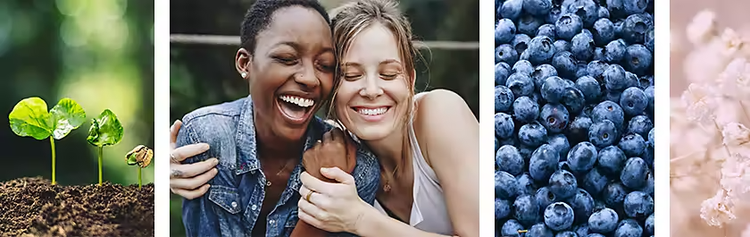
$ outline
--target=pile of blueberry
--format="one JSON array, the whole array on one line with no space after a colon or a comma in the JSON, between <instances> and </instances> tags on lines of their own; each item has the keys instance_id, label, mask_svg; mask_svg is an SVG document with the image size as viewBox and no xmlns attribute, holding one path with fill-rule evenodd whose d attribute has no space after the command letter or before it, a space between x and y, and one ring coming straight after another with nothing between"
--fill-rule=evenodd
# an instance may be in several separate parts
<instances>
[{"instance_id":1,"label":"pile of blueberry","mask_svg":"<svg viewBox=\"0 0 750 237\"><path fill-rule=\"evenodd\" d=\"M495 147L496 153L495 196L496 236L579 236L648 237L654 234L654 178L653 174L654 138L654 79L653 75L654 33L653 0L496 0L495 45Z\"/></svg>"}]
</instances>

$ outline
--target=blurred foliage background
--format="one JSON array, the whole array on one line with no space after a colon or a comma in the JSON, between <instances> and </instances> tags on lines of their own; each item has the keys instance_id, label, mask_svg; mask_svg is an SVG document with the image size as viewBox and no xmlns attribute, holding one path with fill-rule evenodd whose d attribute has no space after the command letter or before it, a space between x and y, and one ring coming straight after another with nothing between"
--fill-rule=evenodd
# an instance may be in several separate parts
<instances>
[{"instance_id":1,"label":"blurred foliage background","mask_svg":"<svg viewBox=\"0 0 750 237\"><path fill-rule=\"evenodd\" d=\"M103 167L103 179L112 183L137 184L137 168L126 165L125 154L139 144L153 148L153 123L154 113L153 66L154 50L153 37L154 1L144 0L72 1L68 0L2 0L0 5L0 108L3 114L0 118L0 138L3 163L0 174L0 182L21 177L40 176L51 180L51 154L49 141L16 136L10 128L8 117L16 103L27 97L39 97L45 100L50 110L60 99L67 97L77 101L86 112L88 121L61 140L55 141L57 159L56 170L56 181L63 185L76 185L93 184L98 182L97 148L85 141L92 119L108 108L116 114L124 127L124 136L120 144L104 148ZM153 164L143 170L143 183L153 183Z\"/></svg>"},{"instance_id":2,"label":"blurred foliage background","mask_svg":"<svg viewBox=\"0 0 750 237\"><path fill-rule=\"evenodd\" d=\"M172 121L180 118L187 113L200 107L238 99L248 95L248 87L235 70L233 61L238 46L171 43L170 60L171 85L170 98L171 107L170 116ZM412 23L413 32L419 40L433 41L479 42L479 33L478 21L479 11L478 0L455 1L441 0L401 0L400 6ZM475 49L463 50L449 50L433 48L422 52L427 61L419 63L416 90L420 91L441 88L449 89L461 95L470 107L476 117L478 117L479 52ZM185 0L177 4L173 1L170 7L170 33L178 34L238 35L245 11L254 1L248 0L222 1L221 5L211 1ZM181 197L172 194L171 203L171 236L185 236L181 218ZM347 0L322 0L321 2L328 10L338 6Z\"/></svg>"}]
</instances>

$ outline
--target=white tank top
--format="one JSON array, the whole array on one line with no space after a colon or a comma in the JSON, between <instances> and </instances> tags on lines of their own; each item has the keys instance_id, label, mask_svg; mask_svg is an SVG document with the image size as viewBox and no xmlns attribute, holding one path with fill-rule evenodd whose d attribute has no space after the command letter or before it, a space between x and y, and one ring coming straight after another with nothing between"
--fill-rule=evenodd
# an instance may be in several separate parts
<instances>
[{"instance_id":1,"label":"white tank top","mask_svg":"<svg viewBox=\"0 0 750 237\"><path fill-rule=\"evenodd\" d=\"M451 221L447 211L447 207L442 189L435 173L426 161L423 156L413 128L413 119L408 126L409 138L412 145L412 149L414 181L413 186L413 202L409 222L408 224L416 228L427 232L445 235L454 235ZM383 208L376 200L373 206L384 215L388 215ZM420 96L424 93L415 94L415 102Z\"/></svg>"}]
</instances>

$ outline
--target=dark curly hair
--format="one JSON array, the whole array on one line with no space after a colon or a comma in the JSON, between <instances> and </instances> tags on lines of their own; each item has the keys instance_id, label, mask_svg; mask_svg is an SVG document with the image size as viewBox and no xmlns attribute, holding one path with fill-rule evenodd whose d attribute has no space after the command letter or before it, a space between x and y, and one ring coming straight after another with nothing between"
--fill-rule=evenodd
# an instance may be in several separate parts
<instances>
[{"instance_id":1,"label":"dark curly hair","mask_svg":"<svg viewBox=\"0 0 750 237\"><path fill-rule=\"evenodd\" d=\"M241 26L241 47L246 49L252 54L255 48L257 35L269 25L273 14L277 10L286 7L295 6L299 6L317 11L325 20L330 26L330 19L324 7L316 0L258 0L248 9Z\"/></svg>"}]
</instances>

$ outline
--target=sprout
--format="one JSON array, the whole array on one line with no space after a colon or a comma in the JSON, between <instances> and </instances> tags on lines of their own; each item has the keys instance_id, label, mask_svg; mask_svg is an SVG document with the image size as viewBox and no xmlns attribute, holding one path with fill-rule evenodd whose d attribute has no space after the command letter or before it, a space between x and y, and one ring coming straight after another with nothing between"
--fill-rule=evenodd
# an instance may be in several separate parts
<instances>
[{"instance_id":1,"label":"sprout","mask_svg":"<svg viewBox=\"0 0 750 237\"><path fill-rule=\"evenodd\" d=\"M91 144L98 147L98 159L99 185L102 185L102 167L103 147L115 145L121 141L123 136L123 128L120 122L114 113L108 109L106 109L96 118L92 120L92 124L89 131L89 135L86 140Z\"/></svg>"},{"instance_id":2,"label":"sprout","mask_svg":"<svg viewBox=\"0 0 750 237\"><path fill-rule=\"evenodd\" d=\"M79 104L73 100L68 98L62 98L48 113L46 101L38 97L31 97L22 100L15 106L9 115L10 126L15 134L22 137L29 136L39 140L49 138L50 142L52 157L52 184L56 184L55 166L56 160L54 140L59 140L63 138L73 130L78 128L85 120L86 116L85 112Z\"/></svg>"},{"instance_id":3,"label":"sprout","mask_svg":"<svg viewBox=\"0 0 750 237\"><path fill-rule=\"evenodd\" d=\"M126 158L127 164L132 166L137 164L138 168L138 184L140 189L142 185L141 172L142 168L146 168L150 163L153 156L153 150L143 145L139 145L126 154Z\"/></svg>"}]
</instances>

